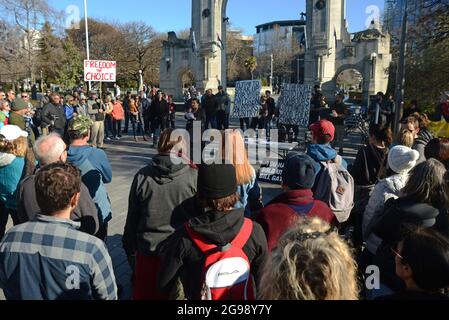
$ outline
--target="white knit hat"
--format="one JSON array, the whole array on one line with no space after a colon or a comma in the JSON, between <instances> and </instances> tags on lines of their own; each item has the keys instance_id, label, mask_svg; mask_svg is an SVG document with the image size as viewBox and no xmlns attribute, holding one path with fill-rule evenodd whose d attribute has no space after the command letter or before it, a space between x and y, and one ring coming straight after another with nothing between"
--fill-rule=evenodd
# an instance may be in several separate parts
<instances>
[{"instance_id":1,"label":"white knit hat","mask_svg":"<svg viewBox=\"0 0 449 320\"><path fill-rule=\"evenodd\" d=\"M414 168L420 156L419 152L410 148L405 146L400 145L394 147L389 151L388 160L388 164L390 169L399 174L401 173L405 173L409 171Z\"/></svg>"}]
</instances>

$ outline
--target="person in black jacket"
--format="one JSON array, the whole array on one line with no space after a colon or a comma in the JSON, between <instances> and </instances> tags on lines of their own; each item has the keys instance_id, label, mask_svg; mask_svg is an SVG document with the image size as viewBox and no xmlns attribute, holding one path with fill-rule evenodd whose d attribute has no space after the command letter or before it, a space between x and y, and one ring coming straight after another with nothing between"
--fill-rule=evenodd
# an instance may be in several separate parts
<instances>
[{"instance_id":1,"label":"person in black jacket","mask_svg":"<svg viewBox=\"0 0 449 320\"><path fill-rule=\"evenodd\" d=\"M396 248L391 248L395 258L396 275L405 283L406 289L399 293L380 298L379 300L449 300L448 295L443 295L441 291L449 287L449 240L433 230L419 227L408 235L400 242Z\"/></svg>"},{"instance_id":2,"label":"person in black jacket","mask_svg":"<svg viewBox=\"0 0 449 320\"><path fill-rule=\"evenodd\" d=\"M355 206L353 211L347 224L354 227L354 240L356 245L361 244L362 238L362 226L363 214L368 203L370 195L376 184L381 180L386 177L386 171L389 147L393 141L391 129L381 124L371 124L369 131L370 138L368 145L361 148L358 153L354 164L350 166L349 171L353 178L356 187Z\"/></svg>"},{"instance_id":3,"label":"person in black jacket","mask_svg":"<svg viewBox=\"0 0 449 320\"><path fill-rule=\"evenodd\" d=\"M449 240L449 215L448 211L449 201L449 196L447 182L449 177L443 164L433 158L427 161L418 165L411 171L409 180L402 192L403 196L396 200L391 200L387 202L384 212L372 221L373 231L383 242L378 248L375 258L375 264L380 267L381 275L381 282L388 288L387 292L397 292L404 289L404 283L395 275L394 256L391 251L409 230L417 226L434 229ZM374 292L374 297L380 295Z\"/></svg>"},{"instance_id":4,"label":"person in black jacket","mask_svg":"<svg viewBox=\"0 0 449 320\"><path fill-rule=\"evenodd\" d=\"M167 129L162 135L159 142L158 155L154 157L152 163L139 171L135 177L130 191L128 212L123 239L123 246L131 263L136 258L133 296L135 300L159 300L167 297L160 293L156 286L161 260L158 250L160 245L181 226L186 220L175 216L177 207L196 194L197 184L197 169L187 164L173 164L171 157L178 157L171 153L173 148L183 146L185 140L171 140L172 129Z\"/></svg>"},{"instance_id":5,"label":"person in black jacket","mask_svg":"<svg viewBox=\"0 0 449 320\"><path fill-rule=\"evenodd\" d=\"M217 113L219 109L219 105L217 100L215 96L213 95L212 90L211 91L210 89L206 91L206 95L203 97L204 101L203 101L202 105L205 111L206 117L205 126L205 130L209 129L209 123L212 129L217 129Z\"/></svg>"},{"instance_id":6,"label":"person in black jacket","mask_svg":"<svg viewBox=\"0 0 449 320\"><path fill-rule=\"evenodd\" d=\"M196 217L189 220L188 224L193 231L202 236L213 245L224 247L231 243L240 232L245 221L243 209L236 210L232 209L238 200L236 174L235 168L231 165L204 165L199 168L198 183L198 200L201 206ZM168 241L163 251L163 261L160 276L160 286L170 293L171 298L193 300L200 300L202 296L202 285L204 281L202 272L205 261L205 257L192 241L187 232L186 228L180 228ZM242 249L249 259L251 272L255 279L255 286L258 287L268 255L267 242L264 232L259 224L253 222L253 228L249 239Z\"/></svg>"},{"instance_id":7,"label":"person in black jacket","mask_svg":"<svg viewBox=\"0 0 449 320\"><path fill-rule=\"evenodd\" d=\"M157 147L160 133L166 129L167 121L169 117L169 106L166 100L163 99L164 95L162 91L159 90L157 93L157 97L152 101L149 111L149 118L151 122L151 130L153 138L153 147Z\"/></svg>"},{"instance_id":8,"label":"person in black jacket","mask_svg":"<svg viewBox=\"0 0 449 320\"><path fill-rule=\"evenodd\" d=\"M61 104L61 97L57 94L51 94L49 98L50 98L50 103L45 106L42 113L42 122L41 126L49 129L50 132L54 132L58 134L63 138L65 134L66 122L66 117L65 113L64 108Z\"/></svg>"}]
</instances>

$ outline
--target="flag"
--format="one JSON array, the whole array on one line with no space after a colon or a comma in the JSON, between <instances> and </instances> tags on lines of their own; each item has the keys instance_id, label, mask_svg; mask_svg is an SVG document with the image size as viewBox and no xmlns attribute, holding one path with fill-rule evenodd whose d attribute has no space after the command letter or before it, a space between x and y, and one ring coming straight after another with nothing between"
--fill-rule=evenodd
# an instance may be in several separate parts
<instances>
[{"instance_id":1,"label":"flag","mask_svg":"<svg viewBox=\"0 0 449 320\"><path fill-rule=\"evenodd\" d=\"M192 40L192 52L195 53L198 51L197 48L197 44L196 40L195 31L192 31L191 42Z\"/></svg>"},{"instance_id":2,"label":"flag","mask_svg":"<svg viewBox=\"0 0 449 320\"><path fill-rule=\"evenodd\" d=\"M217 32L217 37L220 49L223 50L224 50L224 44L219 34Z\"/></svg>"}]
</instances>

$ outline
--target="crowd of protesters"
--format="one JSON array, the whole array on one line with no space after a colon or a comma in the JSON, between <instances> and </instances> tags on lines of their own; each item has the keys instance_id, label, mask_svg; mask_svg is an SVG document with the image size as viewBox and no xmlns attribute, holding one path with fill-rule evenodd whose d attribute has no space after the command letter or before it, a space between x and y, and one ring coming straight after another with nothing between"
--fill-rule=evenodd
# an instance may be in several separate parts
<instances>
[{"instance_id":1,"label":"crowd of protesters","mask_svg":"<svg viewBox=\"0 0 449 320\"><path fill-rule=\"evenodd\" d=\"M196 121L205 129L209 127L223 130L222 150L217 155L222 164L192 164L191 155L185 154L187 141L182 137L174 137L174 106L171 99L156 89L134 95L127 93L122 103L118 91L102 100L94 91L87 96L75 94L63 97L50 92L39 108L32 108L26 93L16 99L12 90L6 93L1 103L0 152L0 255L0 286L7 299L118 299L119 294L111 259L105 245L113 212L107 186L113 179L112 168L102 146L109 139L118 139L132 127L135 138L152 139L158 153L149 164L136 174L130 187L128 209L122 244L133 272L133 299L140 300L187 299L241 300L246 299L329 300L388 299L448 299L449 275L449 140L433 137L428 128L428 118L416 107L403 119L400 135L395 139L390 129L391 111L380 94L369 132L369 142L359 150L354 164L349 165L335 149L341 147L342 122L347 112L340 95L332 109L330 120L320 119L320 106L312 110L311 141L305 152L290 152L283 163L282 194L265 205L255 168L249 163L244 138L239 130L229 129L230 99L221 86L215 96L209 89L203 97L192 91L186 102L187 129L191 131ZM260 117L241 124L266 128L278 116L269 91L262 99ZM369 288L364 285L370 265L379 268L378 285ZM67 280L72 273L78 276L79 286ZM5 231L9 215L15 225L10 231ZM325 103L317 90L315 98L317 105Z\"/></svg>"}]
</instances>

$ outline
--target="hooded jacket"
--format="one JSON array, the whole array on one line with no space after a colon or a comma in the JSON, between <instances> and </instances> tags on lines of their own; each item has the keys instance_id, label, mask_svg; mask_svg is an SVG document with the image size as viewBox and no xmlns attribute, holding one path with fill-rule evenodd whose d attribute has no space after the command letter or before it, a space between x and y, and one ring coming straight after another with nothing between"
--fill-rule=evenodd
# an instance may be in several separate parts
<instances>
[{"instance_id":1,"label":"hooded jacket","mask_svg":"<svg viewBox=\"0 0 449 320\"><path fill-rule=\"evenodd\" d=\"M11 154L5 153L0 153L0 201L4 204L6 208L11 209L16 209L16 194L20 180L24 177L25 173L25 158L17 157Z\"/></svg>"},{"instance_id":2,"label":"hooded jacket","mask_svg":"<svg viewBox=\"0 0 449 320\"><path fill-rule=\"evenodd\" d=\"M174 165L171 160L169 155L156 155L151 164L138 172L135 177L130 191L128 212L123 239L123 246L127 255L132 255L137 251L145 255L158 255L157 250L160 244L175 232L176 228L180 227L187 219L183 219L176 216L178 213L178 208L182 203L196 194L197 184L197 170L187 165L182 164L178 165Z\"/></svg>"},{"instance_id":3,"label":"hooded jacket","mask_svg":"<svg viewBox=\"0 0 449 320\"><path fill-rule=\"evenodd\" d=\"M92 199L86 186L82 182L80 192L80 199L78 204L75 208L71 215L71 220L81 223L80 231L93 235L97 233L99 226L97 209ZM35 188L35 175L30 175L21 182L17 192L17 204L18 218L20 223L24 223L29 221L33 221L36 216L41 213L37 200Z\"/></svg>"},{"instance_id":4,"label":"hooded jacket","mask_svg":"<svg viewBox=\"0 0 449 320\"><path fill-rule=\"evenodd\" d=\"M112 169L108 159L106 153L102 150L88 146L70 146L68 152L68 161L77 167L81 172L83 182L89 190L90 195L94 202L97 208L99 217L101 219L100 224L101 225L111 220L112 214L111 204L109 198L105 185L112 181Z\"/></svg>"},{"instance_id":5,"label":"hooded jacket","mask_svg":"<svg viewBox=\"0 0 449 320\"><path fill-rule=\"evenodd\" d=\"M382 240L372 233L372 221L383 212L386 202L391 199L398 199L400 192L404 187L408 179L408 173L405 172L401 174L397 174L380 181L375 187L371 195L367 206L363 216L363 237L366 242L367 249L374 255Z\"/></svg>"},{"instance_id":6,"label":"hooded jacket","mask_svg":"<svg viewBox=\"0 0 449 320\"><path fill-rule=\"evenodd\" d=\"M335 216L327 204L318 200L314 200L312 190L292 190L280 195L272 201L261 211L256 220L262 227L268 240L268 249L271 253L277 245L280 238L300 217L317 217L330 224L334 223Z\"/></svg>"},{"instance_id":7,"label":"hooded jacket","mask_svg":"<svg viewBox=\"0 0 449 320\"><path fill-rule=\"evenodd\" d=\"M412 149L413 149L419 152L420 156L417 162L417 165L421 163L426 161L425 152L425 148L430 141L434 138L431 132L430 132L426 129L421 129L418 135L418 136L414 141L414 143Z\"/></svg>"},{"instance_id":8,"label":"hooded jacket","mask_svg":"<svg viewBox=\"0 0 449 320\"><path fill-rule=\"evenodd\" d=\"M185 298L191 300L199 300L201 296L202 272L204 265L205 257L190 239L184 226L178 230L168 241L163 251L163 261L159 281L160 287L170 293L179 288L174 298ZM210 211L191 219L189 222L193 230L207 239L212 243L219 246L224 246L231 242L238 234L243 226L244 218L243 208L226 213ZM254 277L256 289L258 287L268 255L266 238L260 225L254 222L252 232L250 238L243 249L250 262L251 273Z\"/></svg>"},{"instance_id":9,"label":"hooded jacket","mask_svg":"<svg viewBox=\"0 0 449 320\"><path fill-rule=\"evenodd\" d=\"M316 179L315 185L312 190L315 190L317 184L321 175L323 168L322 164L319 162L325 162L335 160L338 155L337 151L329 144L323 145L313 144L308 146L307 154L316 162L315 165ZM347 163L342 157L342 166L347 169Z\"/></svg>"},{"instance_id":10,"label":"hooded jacket","mask_svg":"<svg viewBox=\"0 0 449 320\"><path fill-rule=\"evenodd\" d=\"M437 209L429 204L416 202L414 199L400 198L396 200L390 199L385 206L385 210L373 223L373 232L383 241L378 248L374 260L374 264L379 266L381 274L381 282L393 290L397 292L404 289L404 283L396 276L395 269L395 257L391 250L403 238L404 232L406 232L413 226L419 226L433 229L441 233L445 237L449 238L449 215L446 209Z\"/></svg>"}]
</instances>

